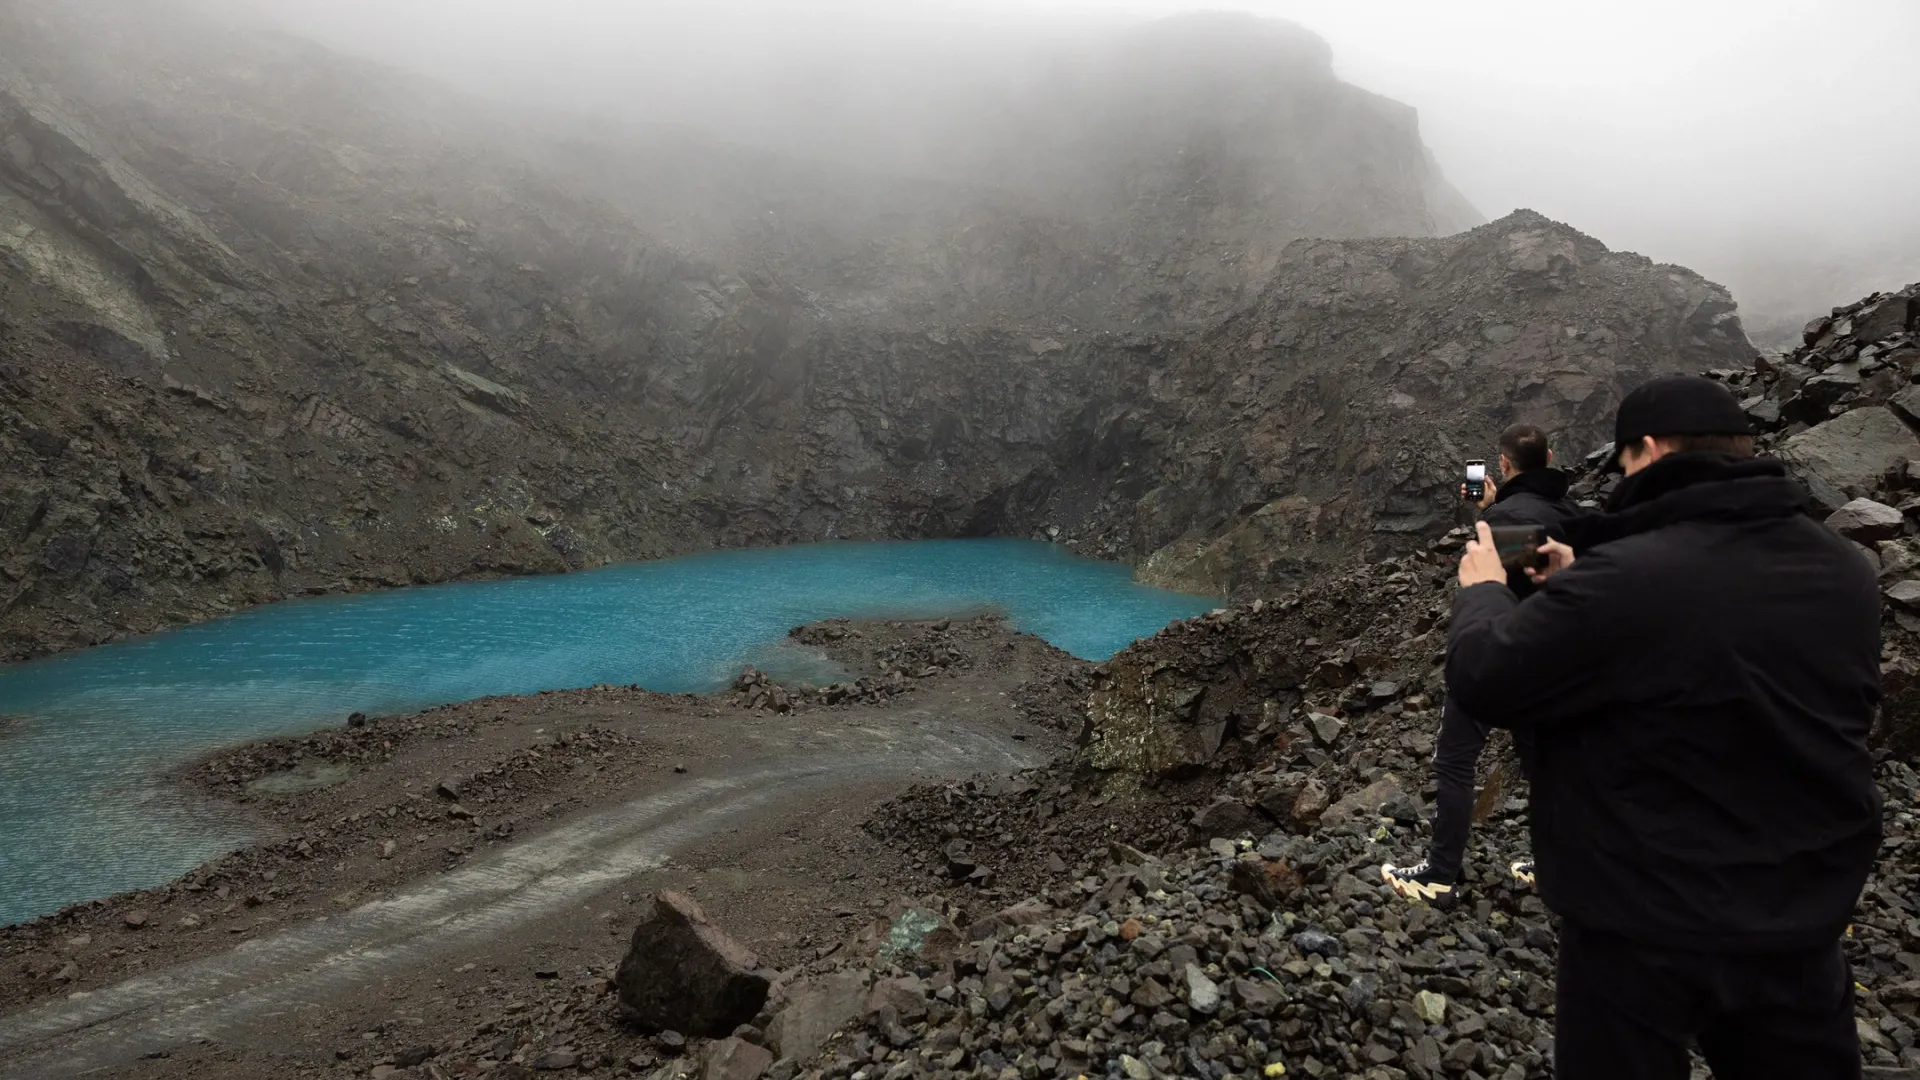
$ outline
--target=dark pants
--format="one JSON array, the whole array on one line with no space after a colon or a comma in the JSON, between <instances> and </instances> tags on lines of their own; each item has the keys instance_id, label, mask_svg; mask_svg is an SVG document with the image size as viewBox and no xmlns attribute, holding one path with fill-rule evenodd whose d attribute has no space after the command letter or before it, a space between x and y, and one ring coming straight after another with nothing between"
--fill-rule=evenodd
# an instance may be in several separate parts
<instances>
[{"instance_id":1,"label":"dark pants","mask_svg":"<svg viewBox=\"0 0 1920 1080\"><path fill-rule=\"evenodd\" d=\"M1862 1074L1850 968L1839 942L1800 952L1748 954L1700 953L1639 945L1610 934L1580 928L1569 922L1562 925L1558 960L1555 1049L1557 1080L1686 1080L1690 1073L1688 1041L1695 1038L1716 1080L1858 1080Z\"/></svg>"},{"instance_id":2,"label":"dark pants","mask_svg":"<svg viewBox=\"0 0 1920 1080\"><path fill-rule=\"evenodd\" d=\"M1475 796L1475 782L1478 760L1492 729L1464 714L1450 699L1443 703L1441 727L1435 746L1433 766L1437 781L1436 809L1428 861L1430 867L1450 881L1458 881L1469 836ZM1534 744L1531 731L1514 731L1514 738L1524 771L1530 778Z\"/></svg>"}]
</instances>

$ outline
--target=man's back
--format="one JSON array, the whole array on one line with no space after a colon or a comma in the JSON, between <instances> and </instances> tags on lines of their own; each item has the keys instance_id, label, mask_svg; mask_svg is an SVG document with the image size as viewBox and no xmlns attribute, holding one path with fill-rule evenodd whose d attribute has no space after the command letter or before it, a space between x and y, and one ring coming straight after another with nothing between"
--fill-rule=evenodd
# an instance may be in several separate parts
<instances>
[{"instance_id":1,"label":"man's back","mask_svg":"<svg viewBox=\"0 0 1920 1080\"><path fill-rule=\"evenodd\" d=\"M1792 481L1749 464L1731 480L1671 490L1626 523L1624 534L1587 551L1523 606L1468 589L1456 614L1456 642L1474 622L1512 612L1495 640L1455 650L1448 663L1451 691L1470 712L1498 726L1535 725L1540 740L1533 813L1539 880L1547 902L1571 919L1636 940L1695 949L1783 949L1834 938L1845 924L1878 844L1879 812L1865 742L1879 694L1879 598L1873 573L1833 532L1796 511Z\"/></svg>"}]
</instances>

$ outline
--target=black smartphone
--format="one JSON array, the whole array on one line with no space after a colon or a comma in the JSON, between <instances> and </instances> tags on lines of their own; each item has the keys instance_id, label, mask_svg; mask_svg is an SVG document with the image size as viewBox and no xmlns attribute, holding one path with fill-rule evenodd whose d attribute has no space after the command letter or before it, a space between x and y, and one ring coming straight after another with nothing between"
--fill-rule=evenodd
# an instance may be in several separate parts
<instances>
[{"instance_id":1,"label":"black smartphone","mask_svg":"<svg viewBox=\"0 0 1920 1080\"><path fill-rule=\"evenodd\" d=\"M1476 460L1466 461L1465 497L1468 501L1477 502L1485 496L1486 465L1485 460Z\"/></svg>"},{"instance_id":2,"label":"black smartphone","mask_svg":"<svg viewBox=\"0 0 1920 1080\"><path fill-rule=\"evenodd\" d=\"M1549 540L1546 529L1540 526L1513 525L1509 526L1489 526L1493 542L1504 566L1510 569L1544 569L1547 565L1547 556L1540 550Z\"/></svg>"}]
</instances>

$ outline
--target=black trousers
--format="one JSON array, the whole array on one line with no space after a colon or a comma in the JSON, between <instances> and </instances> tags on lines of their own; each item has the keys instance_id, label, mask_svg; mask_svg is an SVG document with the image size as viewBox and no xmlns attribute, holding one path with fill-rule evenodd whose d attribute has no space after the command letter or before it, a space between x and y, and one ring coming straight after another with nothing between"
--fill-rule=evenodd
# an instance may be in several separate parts
<instances>
[{"instance_id":1,"label":"black trousers","mask_svg":"<svg viewBox=\"0 0 1920 1080\"><path fill-rule=\"evenodd\" d=\"M1840 942L1792 953L1720 954L1655 948L1567 923L1561 927L1556 991L1555 1074L1558 1080L1686 1080L1690 1072L1688 1041L1695 1038L1716 1080L1859 1080L1863 1072L1855 1022L1853 980Z\"/></svg>"},{"instance_id":2,"label":"black trousers","mask_svg":"<svg viewBox=\"0 0 1920 1080\"><path fill-rule=\"evenodd\" d=\"M1435 746L1433 765L1438 787L1432 840L1427 860L1431 869L1451 881L1458 881L1471 826L1478 760L1492 730L1462 712L1450 699L1443 703L1441 727ZM1530 778L1534 743L1531 731L1515 730L1514 737L1524 771Z\"/></svg>"}]
</instances>

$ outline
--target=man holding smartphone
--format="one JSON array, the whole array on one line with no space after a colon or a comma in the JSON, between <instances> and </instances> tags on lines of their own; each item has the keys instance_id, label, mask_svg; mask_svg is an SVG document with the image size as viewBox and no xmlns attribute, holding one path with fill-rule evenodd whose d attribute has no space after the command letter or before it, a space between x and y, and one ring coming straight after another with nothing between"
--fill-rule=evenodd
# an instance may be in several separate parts
<instances>
[{"instance_id":1,"label":"man holding smartphone","mask_svg":"<svg viewBox=\"0 0 1920 1080\"><path fill-rule=\"evenodd\" d=\"M1484 525L1462 559L1449 639L1447 678L1452 697L1483 722L1536 733L1532 825L1542 898L1562 919L1556 987L1556 1075L1562 1080L1686 1080L1693 1039L1719 1079L1857 1080L1862 1074L1850 970L1840 941L1880 844L1880 807L1867 740L1880 698L1880 596L1873 570L1840 536L1806 514L1807 492L1778 462L1755 458L1745 415L1725 387L1704 378L1658 378L1626 396L1615 420L1617 463L1626 474L1602 515L1577 524L1576 548L1551 542L1537 593L1521 604Z\"/></svg>"},{"instance_id":2,"label":"man holding smartphone","mask_svg":"<svg viewBox=\"0 0 1920 1080\"><path fill-rule=\"evenodd\" d=\"M1382 867L1382 878L1404 898L1448 902L1458 886L1470 831L1477 764L1491 729L1465 712L1450 698L1443 703L1441 727L1433 756L1437 787L1433 834L1426 860L1404 868L1389 863ZM1546 433L1534 425L1517 424L1506 429L1498 439L1501 482L1497 484L1484 475L1484 463L1472 462L1459 494L1482 510L1480 520L1491 525L1544 527L1557 538L1564 522L1581 512L1565 499L1571 478L1552 464L1553 456ZM1522 599L1535 588L1524 569L1513 569L1507 584ZM1532 862L1523 858L1511 864L1510 870L1521 883L1532 884ZM1524 767L1530 774L1531 738L1518 732L1515 739Z\"/></svg>"}]
</instances>

